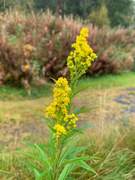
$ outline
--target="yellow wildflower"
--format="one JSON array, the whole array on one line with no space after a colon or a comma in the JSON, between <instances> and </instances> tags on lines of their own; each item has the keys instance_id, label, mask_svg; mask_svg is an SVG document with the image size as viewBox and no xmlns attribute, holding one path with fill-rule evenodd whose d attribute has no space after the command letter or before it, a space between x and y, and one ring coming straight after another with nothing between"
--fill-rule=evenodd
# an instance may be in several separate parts
<instances>
[{"instance_id":1,"label":"yellow wildflower","mask_svg":"<svg viewBox=\"0 0 135 180\"><path fill-rule=\"evenodd\" d=\"M66 78L60 77L62 78L59 78L56 82L53 92L53 101L46 109L46 116L48 117L57 119L62 118L67 114L67 108L70 102L70 97L71 89L68 84L68 82Z\"/></svg>"},{"instance_id":2,"label":"yellow wildflower","mask_svg":"<svg viewBox=\"0 0 135 180\"><path fill-rule=\"evenodd\" d=\"M76 122L78 121L78 117L74 114L70 114L70 107L69 109L71 102L71 89L66 78L60 77L56 82L54 87L53 94L53 100L51 104L46 108L46 117L51 118L56 121L54 121L54 129L56 132L56 137L58 138L63 135L65 134L72 129L76 127ZM71 51L67 59L67 64L70 72L71 80L78 79L79 79L80 76L84 74L91 65L92 61L96 58L96 54L94 53L92 49L89 45L87 41L88 36L89 32L87 28L82 28L82 29L79 36L77 36L76 41L72 46L73 47L73 51Z\"/></svg>"},{"instance_id":3,"label":"yellow wildflower","mask_svg":"<svg viewBox=\"0 0 135 180\"><path fill-rule=\"evenodd\" d=\"M58 138L63 135L67 133L71 130L71 129L76 127L76 122L78 121L78 117L74 114L69 114L69 108L68 108L71 102L70 95L71 97L71 89L66 78L61 77L56 81L53 92L53 100L47 108L46 107L45 113L47 117L52 119L55 120L54 123L54 128L56 133L56 137Z\"/></svg>"},{"instance_id":4,"label":"yellow wildflower","mask_svg":"<svg viewBox=\"0 0 135 180\"><path fill-rule=\"evenodd\" d=\"M71 113L73 114L69 114L65 116L64 121L66 122L67 126L68 129L75 128L76 127L76 123L78 120L78 118L75 114Z\"/></svg>"},{"instance_id":5,"label":"yellow wildflower","mask_svg":"<svg viewBox=\"0 0 135 180\"><path fill-rule=\"evenodd\" d=\"M89 34L89 31L87 27L85 27L81 29L80 34L82 36L87 38Z\"/></svg>"},{"instance_id":6,"label":"yellow wildflower","mask_svg":"<svg viewBox=\"0 0 135 180\"><path fill-rule=\"evenodd\" d=\"M67 65L69 69L71 78L71 80L75 79L79 79L87 70L91 65L91 63L95 60L97 56L96 55L93 51L91 47L89 45L87 41L87 40L89 33L88 28L82 28L78 37L77 35L76 41L72 46L73 50L70 53L67 59Z\"/></svg>"},{"instance_id":7,"label":"yellow wildflower","mask_svg":"<svg viewBox=\"0 0 135 180\"><path fill-rule=\"evenodd\" d=\"M47 107L45 112L47 117L50 118L48 117L52 118L56 118L56 104L53 102Z\"/></svg>"},{"instance_id":8,"label":"yellow wildflower","mask_svg":"<svg viewBox=\"0 0 135 180\"><path fill-rule=\"evenodd\" d=\"M58 138L63 135L67 135L65 134L67 133L65 127L59 124L57 124L54 126L54 130L56 131L56 137Z\"/></svg>"}]
</instances>

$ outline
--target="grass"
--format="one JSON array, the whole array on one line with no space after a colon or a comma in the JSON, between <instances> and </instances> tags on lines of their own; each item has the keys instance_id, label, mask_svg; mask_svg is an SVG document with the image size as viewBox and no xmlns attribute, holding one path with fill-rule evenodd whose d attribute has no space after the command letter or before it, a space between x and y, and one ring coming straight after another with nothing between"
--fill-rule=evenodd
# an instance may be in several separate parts
<instances>
[{"instance_id":1,"label":"grass","mask_svg":"<svg viewBox=\"0 0 135 180\"><path fill-rule=\"evenodd\" d=\"M100 135L96 134L89 133L85 133L85 136L80 137L80 144L77 145L83 145L87 146L87 151L84 153L91 158L88 162L89 165L94 168L97 173L97 175L78 169L75 170L72 175L74 179L83 180L115 180L113 179L120 180L134 180L135 174L135 149L129 148L131 147L125 143L129 140L133 140L133 135L132 137L133 130L131 129L124 129L125 133L122 131L117 131L111 132L109 136L106 136L106 134L104 131L104 136L101 137ZM0 154L0 174L1 180L4 176L4 179L18 179L18 176L20 180L26 179L30 180L34 179L30 173L27 169L27 162L31 160L30 159L28 159L22 155L28 151L29 150L24 148L23 150L14 151L9 153L10 152L4 152ZM42 168L42 165L38 164L40 169L40 165Z\"/></svg>"},{"instance_id":2,"label":"grass","mask_svg":"<svg viewBox=\"0 0 135 180\"><path fill-rule=\"evenodd\" d=\"M125 133L119 129L119 131L113 131L107 136L106 132L104 132L104 136L96 135L98 134L91 135L91 133L89 133L85 136L84 136L82 140L83 144L87 144L88 148L87 154L88 152L89 156L92 154L96 157L94 161L90 161L89 164L93 167L95 167L97 174L96 176L92 176L91 174L87 173L81 173L80 171L80 180L84 179L97 180L115 180L113 179L122 180L132 180L134 179L135 167L134 163L135 159L135 149L130 148L126 143L129 139L133 139L132 135L133 131L132 129L124 129Z\"/></svg>"},{"instance_id":3,"label":"grass","mask_svg":"<svg viewBox=\"0 0 135 180\"><path fill-rule=\"evenodd\" d=\"M118 87L128 87L132 86L131 87L135 86L133 83L134 81L135 83L135 72L126 72L124 73L123 73L115 75L108 75L93 77L88 77L81 79L79 84L79 88L83 88L100 89L104 89Z\"/></svg>"},{"instance_id":4,"label":"grass","mask_svg":"<svg viewBox=\"0 0 135 180\"><path fill-rule=\"evenodd\" d=\"M32 87L31 95L28 95L26 91L24 89L7 86L4 86L0 88L0 110L1 108L0 115L0 122L17 122L29 120L34 120L37 118L41 117L41 116L43 113L43 109L46 103L47 104L48 103L51 92L52 86L51 84L47 84L47 85L40 87Z\"/></svg>"},{"instance_id":5,"label":"grass","mask_svg":"<svg viewBox=\"0 0 135 180\"><path fill-rule=\"evenodd\" d=\"M85 134L85 136L80 137L80 143L88 146L86 153L89 156L93 155L94 159L87 162L96 170L97 174L96 176L90 173L87 173L77 168L72 175L79 180L135 180L135 134L134 126L120 124L112 122L108 125L104 118L106 114L112 112L112 117L115 117L114 108L119 110L115 104L110 105L114 94L118 94L121 89L134 86L132 82L135 82L135 72L130 72L114 76L115 75L109 75L92 78L81 79L78 86L78 92L82 89L88 89L83 92L78 94L76 98L78 100L74 103L80 103L80 105L94 106L95 104L100 106L96 110L98 115L93 115L92 117L93 110L85 116L82 116L82 123L89 119L97 123L97 118L99 127L90 129ZM39 134L40 134L42 143L45 139L44 134L39 132L43 130L43 124L39 125L40 120L43 116L43 108L49 102L52 88L52 84L45 84L47 85L37 88L33 86L31 95L27 94L24 89L6 86L0 87L0 132L0 142L4 142L1 140L6 140L6 147L8 142L9 147L8 151L4 148L5 144L0 146L0 179L4 180L13 179L17 179L22 180L26 179L30 180L33 179L26 168L27 159L23 158L23 153L19 150L16 154L15 148L20 146L20 142L23 138L18 138L18 145L14 140L16 135L15 132L17 132L19 136L23 136L20 131L25 131L26 127L30 130L31 128L31 134L37 142ZM24 129L22 125L22 121L25 125ZM99 99L104 101L99 103ZM107 117L111 119L111 114ZM28 140L30 140L31 136L28 136ZM112 105L113 109L109 109ZM28 151L24 147L24 151ZM13 140L10 136L13 135ZM33 124L36 126L31 126Z\"/></svg>"},{"instance_id":6,"label":"grass","mask_svg":"<svg viewBox=\"0 0 135 180\"><path fill-rule=\"evenodd\" d=\"M26 91L22 88L17 88L9 86L4 86L0 87L0 110L1 108L0 115L0 122L9 121L21 121L27 119L33 119L38 118L42 114L42 110L45 104L47 104L49 101L52 89L52 85L51 83L47 83L46 85L38 87L32 87L31 95L28 95ZM113 92L116 91L115 88L122 88L131 87L133 86L133 82L135 82L135 73L133 72L128 72L130 73L126 73L117 75L109 75L92 78L89 78L81 79L78 86L78 91L82 90L83 89L87 89L87 91L84 91L84 97L85 99L85 95L89 97L95 101L97 101L96 95L96 91L101 92L102 96L104 92L108 90L109 92L110 97ZM78 100L79 98L82 103L82 94L78 95ZM16 112L12 113L15 108ZM85 101L89 101L86 98Z\"/></svg>"},{"instance_id":7,"label":"grass","mask_svg":"<svg viewBox=\"0 0 135 180\"><path fill-rule=\"evenodd\" d=\"M113 75L109 75L98 77L81 79L78 86L78 91L85 89L85 90L77 95L75 99L75 103L80 106L87 105L88 108L91 109L90 113L86 113L86 115L81 115L80 119L82 124L86 121L98 124L100 128L100 126L106 126L107 122L104 117L109 117L109 119L113 119L117 116L120 119L124 118L119 115L121 109L116 103L112 101L120 92L122 88L132 87L135 79L135 73L131 72L114 76ZM0 87L0 125L1 131L0 140L3 140L4 134L4 127L5 129L4 123L6 123L7 129L9 135L13 134L17 127L19 132L23 131L21 125L23 122L28 128L35 128L37 132L38 130L37 128L40 121L44 115L43 110L45 106L49 103L52 89L52 84L49 83L44 86L38 87L32 87L32 92L29 96L24 89L7 86ZM115 122L110 120L109 122ZM35 127L32 125L35 124ZM11 128L13 131L12 133ZM19 143L19 138L18 141Z\"/></svg>"},{"instance_id":8,"label":"grass","mask_svg":"<svg viewBox=\"0 0 135 180\"><path fill-rule=\"evenodd\" d=\"M28 100L35 99L43 97L50 96L52 88L52 84L51 83L47 83L47 84L42 86L36 87L33 86L31 90L31 94L29 95L26 91L26 90L21 87L17 87L9 86L8 85L0 87L0 100Z\"/></svg>"},{"instance_id":9,"label":"grass","mask_svg":"<svg viewBox=\"0 0 135 180\"><path fill-rule=\"evenodd\" d=\"M85 77L83 78L79 81L78 90L89 88L92 89L107 89L117 87L127 87L131 86L131 87L135 86L134 84L133 86L133 82L135 82L135 72L128 72L126 73L118 74L114 76L115 75L107 75L95 77ZM31 94L32 95L28 95L24 88L18 87L18 88L10 86L4 86L0 87L0 100L21 100L30 99L28 100L49 96L51 95L52 85L51 83L47 83L46 85L38 87L32 87Z\"/></svg>"}]
</instances>

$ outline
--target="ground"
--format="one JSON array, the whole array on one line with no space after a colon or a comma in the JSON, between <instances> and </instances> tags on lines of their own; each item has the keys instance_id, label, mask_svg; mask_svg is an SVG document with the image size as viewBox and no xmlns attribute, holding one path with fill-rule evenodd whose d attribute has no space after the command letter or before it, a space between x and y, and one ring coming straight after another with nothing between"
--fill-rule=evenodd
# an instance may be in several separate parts
<instances>
[{"instance_id":1,"label":"ground","mask_svg":"<svg viewBox=\"0 0 135 180\"><path fill-rule=\"evenodd\" d=\"M80 115L79 125L83 125L88 122L96 131L102 131L109 126L117 128L118 123L129 126L135 124L135 84L132 83L135 82L135 73L125 73L125 74L113 76L109 75L97 78L86 78L81 80L78 87L78 91L84 88L84 91L78 93L74 100L74 104L80 106L86 106L90 111L84 114ZM31 96L26 95L21 89L17 89L9 87L2 87L0 90L0 133L0 149L14 149L23 145L23 140L31 139L33 141L40 141L43 137L47 136L47 130L44 121L44 109L47 104L51 101L51 96L52 85L48 84L44 86L46 87L38 88L38 90L33 89Z\"/></svg>"}]
</instances>

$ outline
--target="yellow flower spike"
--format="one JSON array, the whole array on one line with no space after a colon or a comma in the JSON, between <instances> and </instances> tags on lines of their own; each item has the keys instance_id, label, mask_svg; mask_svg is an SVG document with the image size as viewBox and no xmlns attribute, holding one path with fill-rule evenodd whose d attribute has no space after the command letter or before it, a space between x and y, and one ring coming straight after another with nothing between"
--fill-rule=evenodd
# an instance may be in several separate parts
<instances>
[{"instance_id":1,"label":"yellow flower spike","mask_svg":"<svg viewBox=\"0 0 135 180\"><path fill-rule=\"evenodd\" d=\"M55 119L64 118L65 114L67 114L67 108L70 103L70 99L71 89L68 84L68 82L66 78L65 78L62 77L58 79L55 84L53 92L53 102L46 108L45 113L47 117L53 118ZM58 114L62 116L60 118L58 115Z\"/></svg>"},{"instance_id":2,"label":"yellow flower spike","mask_svg":"<svg viewBox=\"0 0 135 180\"><path fill-rule=\"evenodd\" d=\"M70 87L66 78L60 77L55 83L55 85L53 91L53 100L51 104L46 108L45 112L47 117L53 120L54 120L53 129L54 129L57 140L62 136L65 135L77 126L78 117L74 113L70 114L70 109L72 93L72 89ZM91 65L92 63L96 58L97 57L88 43L87 40L89 33L88 28L82 28L80 32L80 35L77 36L76 41L72 46L73 50L70 53L67 59L67 65L69 69L70 73L70 77L73 82L80 78L87 70Z\"/></svg>"},{"instance_id":3,"label":"yellow flower spike","mask_svg":"<svg viewBox=\"0 0 135 180\"><path fill-rule=\"evenodd\" d=\"M45 113L46 117L51 118L56 118L56 105L54 101L53 103L52 103L45 109Z\"/></svg>"},{"instance_id":4,"label":"yellow flower spike","mask_svg":"<svg viewBox=\"0 0 135 180\"><path fill-rule=\"evenodd\" d=\"M80 35L83 37L88 37L89 33L89 31L87 27L83 27L80 32Z\"/></svg>"},{"instance_id":5,"label":"yellow flower spike","mask_svg":"<svg viewBox=\"0 0 135 180\"><path fill-rule=\"evenodd\" d=\"M89 45L87 41L88 35L89 35L89 31L87 27L85 27L81 29L80 34L76 39L76 42L72 44L72 46L73 50L70 53L67 59L67 65L69 69L70 73L70 76L71 80L78 79L84 74L91 65L91 64L97 57L95 53L94 53L92 49Z\"/></svg>"}]
</instances>

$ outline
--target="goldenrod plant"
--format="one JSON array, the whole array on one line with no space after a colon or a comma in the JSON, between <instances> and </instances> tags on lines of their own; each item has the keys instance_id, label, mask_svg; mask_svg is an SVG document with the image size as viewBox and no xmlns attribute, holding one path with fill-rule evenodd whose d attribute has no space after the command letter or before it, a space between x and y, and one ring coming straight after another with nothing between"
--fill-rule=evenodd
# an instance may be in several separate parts
<instances>
[{"instance_id":1,"label":"goldenrod plant","mask_svg":"<svg viewBox=\"0 0 135 180\"><path fill-rule=\"evenodd\" d=\"M82 28L80 33L81 34L77 36L76 41L72 46L73 49L70 53L67 59L67 64L69 69L70 75L70 83L66 78L60 77L55 83L53 91L53 95L52 102L45 109L45 118L50 131L48 143L43 145L36 145L38 144L33 145L32 152L28 154L33 160L33 162L30 161L30 169L34 174L36 180L65 180L74 179L72 174L74 170L78 168L82 168L87 171L91 173L96 173L93 168L88 165L87 162L91 157L82 155L85 150L86 152L86 147L81 147L77 145L79 138L78 132L80 132L77 126L79 110L77 112L72 105L72 101L74 96L74 91L76 86L79 79L87 70L91 65L92 62L96 59L96 55L88 44L87 40L89 33L88 28Z\"/></svg>"},{"instance_id":2,"label":"goldenrod plant","mask_svg":"<svg viewBox=\"0 0 135 180\"><path fill-rule=\"evenodd\" d=\"M71 83L75 83L73 82L76 81L84 74L85 74L88 69L91 65L92 62L96 59L96 55L93 51L91 47L89 45L87 39L89 35L89 32L87 28L82 28L82 29L79 36L77 36L76 41L76 42L72 44L73 51L71 51L67 59L67 63L70 73Z\"/></svg>"}]
</instances>

